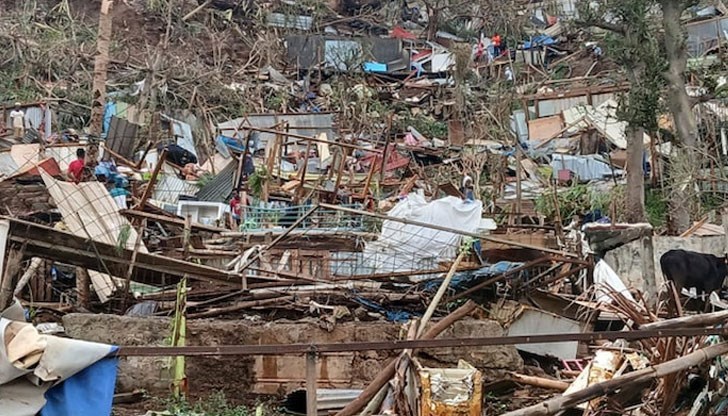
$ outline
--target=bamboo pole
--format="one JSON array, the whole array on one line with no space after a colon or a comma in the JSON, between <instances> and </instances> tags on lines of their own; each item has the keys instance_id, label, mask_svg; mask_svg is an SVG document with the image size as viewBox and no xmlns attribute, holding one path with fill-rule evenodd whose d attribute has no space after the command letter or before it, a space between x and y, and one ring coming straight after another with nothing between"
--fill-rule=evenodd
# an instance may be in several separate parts
<instances>
[{"instance_id":1,"label":"bamboo pole","mask_svg":"<svg viewBox=\"0 0 728 416\"><path fill-rule=\"evenodd\" d=\"M14 295L19 296L23 289L28 283L30 279L34 277L40 268L43 264L43 259L38 257L32 257L31 261L29 266L19 280L15 288Z\"/></svg>"},{"instance_id":2,"label":"bamboo pole","mask_svg":"<svg viewBox=\"0 0 728 416\"><path fill-rule=\"evenodd\" d=\"M724 323L724 322L728 321L728 310L718 312L686 316L653 322L642 325L634 329L647 330L667 329L680 328L687 328L694 327L711 326Z\"/></svg>"},{"instance_id":3,"label":"bamboo pole","mask_svg":"<svg viewBox=\"0 0 728 416\"><path fill-rule=\"evenodd\" d=\"M566 391L570 384L559 380L555 380L538 377L524 375L513 372L509 374L512 380L518 383L537 387L562 391Z\"/></svg>"},{"instance_id":4,"label":"bamboo pole","mask_svg":"<svg viewBox=\"0 0 728 416\"><path fill-rule=\"evenodd\" d=\"M467 251L462 250L452 265L449 271L429 305L425 312L418 328L416 338L420 338L423 334L425 328L445 293L459 265L465 256Z\"/></svg>"},{"instance_id":5,"label":"bamboo pole","mask_svg":"<svg viewBox=\"0 0 728 416\"><path fill-rule=\"evenodd\" d=\"M165 162L167 154L167 150L165 148L159 156L157 163L153 171L149 181L140 200L137 206L137 210L143 211L147 200L150 198L158 176L161 169Z\"/></svg>"},{"instance_id":6,"label":"bamboo pole","mask_svg":"<svg viewBox=\"0 0 728 416\"><path fill-rule=\"evenodd\" d=\"M632 372L626 375L603 382L594 384L584 389L571 394L558 396L538 404L507 413L501 416L549 416L574 407L582 403L597 397L607 395L621 389L631 388L654 379L664 377L670 374L685 370L724 354L728 353L728 342L719 343L696 351L685 356L662 363L645 369Z\"/></svg>"}]
</instances>

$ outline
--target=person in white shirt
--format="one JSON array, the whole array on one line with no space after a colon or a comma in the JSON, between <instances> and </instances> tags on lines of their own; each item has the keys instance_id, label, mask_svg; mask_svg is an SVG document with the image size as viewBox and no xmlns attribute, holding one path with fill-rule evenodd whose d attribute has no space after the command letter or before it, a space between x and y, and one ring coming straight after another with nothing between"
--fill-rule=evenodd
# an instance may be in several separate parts
<instances>
[{"instance_id":1,"label":"person in white shirt","mask_svg":"<svg viewBox=\"0 0 728 416\"><path fill-rule=\"evenodd\" d=\"M512 69L510 66L507 66L505 70L505 77L507 82L511 83L514 81L514 77Z\"/></svg>"},{"instance_id":2,"label":"person in white shirt","mask_svg":"<svg viewBox=\"0 0 728 416\"><path fill-rule=\"evenodd\" d=\"M15 138L21 138L24 136L25 124L25 116L24 112L20 109L21 103L15 103L15 108L10 114L11 122L13 129Z\"/></svg>"}]
</instances>

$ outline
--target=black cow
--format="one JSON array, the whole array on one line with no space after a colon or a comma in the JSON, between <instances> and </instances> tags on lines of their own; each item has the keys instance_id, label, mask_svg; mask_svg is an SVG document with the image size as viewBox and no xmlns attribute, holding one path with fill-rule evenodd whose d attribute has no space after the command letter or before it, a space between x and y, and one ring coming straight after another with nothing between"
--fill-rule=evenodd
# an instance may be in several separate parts
<instances>
[{"instance_id":1,"label":"black cow","mask_svg":"<svg viewBox=\"0 0 728 416\"><path fill-rule=\"evenodd\" d=\"M683 250L670 250L662 255L660 259L660 265L665 278L673 282L679 294L683 288L695 288L698 295L704 294L709 294L722 288L724 280L728 271L726 263L726 257L718 257L713 255Z\"/></svg>"}]
</instances>

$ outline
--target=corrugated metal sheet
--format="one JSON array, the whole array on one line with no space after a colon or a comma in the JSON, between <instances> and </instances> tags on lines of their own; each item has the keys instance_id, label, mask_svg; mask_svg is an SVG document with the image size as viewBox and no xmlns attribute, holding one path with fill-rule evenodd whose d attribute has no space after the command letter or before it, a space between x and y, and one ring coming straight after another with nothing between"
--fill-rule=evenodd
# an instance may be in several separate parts
<instances>
[{"instance_id":1,"label":"corrugated metal sheet","mask_svg":"<svg viewBox=\"0 0 728 416\"><path fill-rule=\"evenodd\" d=\"M200 201L223 202L231 195L234 187L233 181L237 171L238 163L231 162L211 181L199 190L196 196Z\"/></svg>"},{"instance_id":2,"label":"corrugated metal sheet","mask_svg":"<svg viewBox=\"0 0 728 416\"><path fill-rule=\"evenodd\" d=\"M343 70L355 69L342 63L355 64L370 60L386 64L403 58L401 39L368 37L354 38L338 38L319 36L290 36L286 37L287 55L290 62L304 69L318 65L321 58L325 56L325 62L327 67ZM347 55L345 59L341 59L343 54Z\"/></svg>"},{"instance_id":3,"label":"corrugated metal sheet","mask_svg":"<svg viewBox=\"0 0 728 416\"><path fill-rule=\"evenodd\" d=\"M280 13L269 13L267 17L267 22L268 26L273 27L288 28L307 31L310 30L313 22L313 18L309 16L298 15L296 16L288 15Z\"/></svg>"},{"instance_id":4,"label":"corrugated metal sheet","mask_svg":"<svg viewBox=\"0 0 728 416\"><path fill-rule=\"evenodd\" d=\"M165 164L162 174L155 187L153 197L154 200L171 204L176 204L179 200L180 195L194 196L200 189L194 184L179 178L173 168L172 168Z\"/></svg>"},{"instance_id":5,"label":"corrugated metal sheet","mask_svg":"<svg viewBox=\"0 0 728 416\"><path fill-rule=\"evenodd\" d=\"M124 216L119 213L119 209L107 190L100 182L85 182L77 184L56 180L44 172L40 172L45 184L63 217L65 226L75 235L112 245L116 245L122 233L129 233L124 245L126 249L135 249L137 233ZM102 302L106 302L117 288L110 275L89 270L89 274L95 290ZM147 249L142 243L137 249L142 253L148 253Z\"/></svg>"},{"instance_id":6,"label":"corrugated metal sheet","mask_svg":"<svg viewBox=\"0 0 728 416\"><path fill-rule=\"evenodd\" d=\"M249 115L245 117L232 120L222 123L217 126L223 135L234 138L244 140L247 130L239 131L236 137L236 130L241 126L250 126L269 129L278 124L284 122L289 123L289 132L293 134L302 135L313 137L317 136L321 133L326 133L329 141L334 139L335 133L333 128L334 118L334 113L302 113L300 114L263 114ZM260 133L259 138L261 147L265 147L268 140L275 140L275 134Z\"/></svg>"},{"instance_id":7,"label":"corrugated metal sheet","mask_svg":"<svg viewBox=\"0 0 728 416\"><path fill-rule=\"evenodd\" d=\"M191 126L189 124L162 114L163 119L171 124L174 137L177 145L197 156L198 154L195 145Z\"/></svg>"},{"instance_id":8,"label":"corrugated metal sheet","mask_svg":"<svg viewBox=\"0 0 728 416\"><path fill-rule=\"evenodd\" d=\"M135 146L137 133L140 126L129 122L123 119L112 116L111 121L107 135L105 146L116 153L128 159L132 159ZM109 160L111 154L104 154L104 160Z\"/></svg>"},{"instance_id":9,"label":"corrugated metal sheet","mask_svg":"<svg viewBox=\"0 0 728 416\"><path fill-rule=\"evenodd\" d=\"M18 166L12 156L9 152L0 153L0 177L6 177L11 175L18 170Z\"/></svg>"},{"instance_id":10,"label":"corrugated metal sheet","mask_svg":"<svg viewBox=\"0 0 728 416\"><path fill-rule=\"evenodd\" d=\"M717 46L720 39L727 36L725 34L728 30L728 17L724 17L700 22L691 23L686 26L688 37L686 44L688 53L691 57L699 57L703 55L709 50Z\"/></svg>"}]
</instances>

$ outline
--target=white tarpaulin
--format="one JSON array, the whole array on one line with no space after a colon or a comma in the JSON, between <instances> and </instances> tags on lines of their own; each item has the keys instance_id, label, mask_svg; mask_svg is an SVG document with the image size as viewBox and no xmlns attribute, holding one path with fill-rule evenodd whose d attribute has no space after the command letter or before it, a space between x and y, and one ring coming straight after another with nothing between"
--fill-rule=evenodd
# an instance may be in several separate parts
<instances>
[{"instance_id":1,"label":"white tarpaulin","mask_svg":"<svg viewBox=\"0 0 728 416\"><path fill-rule=\"evenodd\" d=\"M452 260L455 256L461 240L461 234L447 232L421 226L405 224L397 221L385 220L382 225L381 234L377 240L366 244L363 254L364 261L373 273L381 273L436 269L439 261ZM477 200L468 202L451 196L429 202L420 194L412 193L396 205L388 214L390 216L438 226L468 233L475 233L481 222L482 202Z\"/></svg>"},{"instance_id":2,"label":"white tarpaulin","mask_svg":"<svg viewBox=\"0 0 728 416\"><path fill-rule=\"evenodd\" d=\"M48 390L108 356L114 350L112 346L39 334L33 325L0 317L0 413L4 416L34 416L46 406L47 399L46 394ZM104 382L111 389L104 392L109 396L108 404L110 408L114 379L109 380L96 380L100 383ZM89 414L85 409L78 409L78 414ZM79 401L76 406L81 407L85 404ZM50 414L58 414L57 411L49 411Z\"/></svg>"},{"instance_id":3,"label":"white tarpaulin","mask_svg":"<svg viewBox=\"0 0 728 416\"><path fill-rule=\"evenodd\" d=\"M78 184L56 180L40 168L42 178L63 217L63 222L70 232L79 237L88 238L111 245L121 244L125 249L134 250L137 238L137 232L126 219L118 212L119 208L110 194L100 182L83 182ZM109 275L89 269L89 275L95 290L102 303L107 301L117 287ZM144 244L140 242L139 252L144 253L148 252ZM126 235L125 241L121 241L121 235Z\"/></svg>"},{"instance_id":4,"label":"white tarpaulin","mask_svg":"<svg viewBox=\"0 0 728 416\"><path fill-rule=\"evenodd\" d=\"M597 289L597 302L612 303L612 298L607 294L611 289L621 294L627 299L635 303L635 300L622 280L604 260L600 260L594 267L593 276L594 282Z\"/></svg>"}]
</instances>

